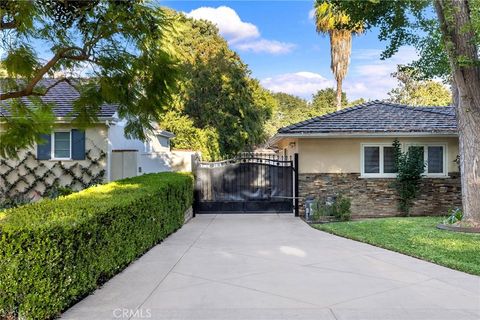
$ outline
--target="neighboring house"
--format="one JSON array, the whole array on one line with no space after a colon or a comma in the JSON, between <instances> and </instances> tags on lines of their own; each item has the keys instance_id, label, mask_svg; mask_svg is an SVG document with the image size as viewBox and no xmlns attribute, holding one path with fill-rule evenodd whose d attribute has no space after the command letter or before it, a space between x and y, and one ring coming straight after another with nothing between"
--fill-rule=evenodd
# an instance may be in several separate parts
<instances>
[{"instance_id":1,"label":"neighboring house","mask_svg":"<svg viewBox=\"0 0 480 320\"><path fill-rule=\"evenodd\" d=\"M35 146L28 150L22 150L19 154L19 159L0 159L0 198L18 195L32 196L44 193L46 189L54 185L68 186L77 190L99 182L104 182L151 172L169 171L178 167L184 170L189 168L182 168L183 163L170 150L170 139L175 136L171 133L159 129L145 142L134 139L127 139L124 134L125 121L119 119L114 105L102 105L97 115L99 121L85 130L77 129L71 122L72 103L80 96L77 90L67 82L60 82L51 89L41 100L54 104L53 110L56 116L55 129L51 134L42 136L44 143ZM53 79L45 79L41 84L47 86L52 83ZM2 109L0 102L0 113L8 117L7 109ZM30 104L29 99L24 98L25 103ZM0 121L0 132L3 125Z\"/></svg>"},{"instance_id":2,"label":"neighboring house","mask_svg":"<svg viewBox=\"0 0 480 320\"><path fill-rule=\"evenodd\" d=\"M279 149L279 154L289 156L299 153L299 184L300 208L303 213L305 198L309 196L330 196L342 193L352 200L352 214L358 216L390 216L399 214L397 192L392 186L396 175L394 171L394 158L392 144L395 138L399 140L404 151L411 146L423 147L426 166L424 178L421 183L421 190L412 209L412 215L435 215L446 214L448 209L457 206L461 206L461 194L459 168L456 162L459 151L458 137L455 113L453 107L415 107L379 101L373 101L311 119L279 129L277 134L271 140L269 144Z\"/></svg>"}]
</instances>

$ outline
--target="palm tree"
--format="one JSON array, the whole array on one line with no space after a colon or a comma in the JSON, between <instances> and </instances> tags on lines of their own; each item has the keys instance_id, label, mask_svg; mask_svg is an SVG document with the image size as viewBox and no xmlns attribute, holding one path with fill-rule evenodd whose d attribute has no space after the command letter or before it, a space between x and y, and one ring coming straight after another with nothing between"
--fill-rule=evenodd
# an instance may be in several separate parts
<instances>
[{"instance_id":1,"label":"palm tree","mask_svg":"<svg viewBox=\"0 0 480 320\"><path fill-rule=\"evenodd\" d=\"M315 11L316 29L318 33L329 34L331 47L331 68L336 80L337 86L336 94L337 110L341 110L342 106L342 84L347 72L350 61L351 51L352 34L358 34L363 32L363 26L359 24L353 26L349 25L350 17L343 12L338 10L333 4L322 0L316 0L315 5Z\"/></svg>"}]
</instances>

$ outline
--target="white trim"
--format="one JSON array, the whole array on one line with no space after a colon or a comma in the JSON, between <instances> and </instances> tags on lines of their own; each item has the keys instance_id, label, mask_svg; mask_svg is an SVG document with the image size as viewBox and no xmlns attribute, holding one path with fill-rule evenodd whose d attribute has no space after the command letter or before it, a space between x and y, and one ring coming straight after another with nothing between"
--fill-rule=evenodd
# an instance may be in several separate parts
<instances>
[{"instance_id":1,"label":"white trim","mask_svg":"<svg viewBox=\"0 0 480 320\"><path fill-rule=\"evenodd\" d=\"M412 146L420 146L424 148L424 154L425 170L423 174L425 177L432 178L448 178L448 144L444 142L425 142L427 143L419 142L409 142L404 144L406 149ZM443 173L428 173L428 147L443 147Z\"/></svg>"},{"instance_id":2,"label":"white trim","mask_svg":"<svg viewBox=\"0 0 480 320\"><path fill-rule=\"evenodd\" d=\"M58 129L51 132L51 149L50 160L56 161L59 160L72 160L72 130L70 129ZM69 134L69 140L70 144L69 149L69 157L67 157L59 158L55 157L55 133L64 133L66 132L70 133Z\"/></svg>"},{"instance_id":3,"label":"white trim","mask_svg":"<svg viewBox=\"0 0 480 320\"><path fill-rule=\"evenodd\" d=\"M360 178L394 178L398 175L395 173L384 173L384 147L392 147L392 143L360 143L361 164L360 172L361 172ZM365 147L379 147L379 173L365 173L365 158L364 151Z\"/></svg>"}]
</instances>

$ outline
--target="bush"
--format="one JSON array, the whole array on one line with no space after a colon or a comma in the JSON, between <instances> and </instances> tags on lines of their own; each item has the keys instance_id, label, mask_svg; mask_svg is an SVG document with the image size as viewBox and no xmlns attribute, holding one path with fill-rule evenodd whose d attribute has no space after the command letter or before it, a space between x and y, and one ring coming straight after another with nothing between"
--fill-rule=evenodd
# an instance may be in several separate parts
<instances>
[{"instance_id":1,"label":"bush","mask_svg":"<svg viewBox=\"0 0 480 320\"><path fill-rule=\"evenodd\" d=\"M350 220L351 214L351 200L343 195L339 195L336 199L334 203L334 216L341 220L342 221L346 221Z\"/></svg>"},{"instance_id":2,"label":"bush","mask_svg":"<svg viewBox=\"0 0 480 320\"><path fill-rule=\"evenodd\" d=\"M6 315L29 319L43 319L55 317L62 311L92 291L100 284L119 272L140 255L182 226L184 219L184 211L192 205L193 191L193 183L191 175L175 173L161 173L140 176L93 187L71 195L53 200L44 200L34 204L14 209L7 209L0 221L0 318Z\"/></svg>"},{"instance_id":3,"label":"bush","mask_svg":"<svg viewBox=\"0 0 480 320\"><path fill-rule=\"evenodd\" d=\"M397 170L396 182L394 185L399 195L399 209L403 212L405 216L408 216L411 208L420 188L420 182L422 178L425 167L423 148L412 146L405 152L401 152L401 146L397 138L393 143L395 158L395 166Z\"/></svg>"},{"instance_id":4,"label":"bush","mask_svg":"<svg viewBox=\"0 0 480 320\"><path fill-rule=\"evenodd\" d=\"M326 199L328 198L316 198L313 204L312 209L312 221L319 221L323 217L334 217L342 221L346 221L350 220L351 213L350 206L351 208L351 203L350 199L340 194L338 196L334 197L332 202Z\"/></svg>"},{"instance_id":5,"label":"bush","mask_svg":"<svg viewBox=\"0 0 480 320\"><path fill-rule=\"evenodd\" d=\"M461 221L463 218L463 211L459 208L453 208L455 209L450 209L448 213L448 216L445 220L444 218L443 224L454 224Z\"/></svg>"}]
</instances>

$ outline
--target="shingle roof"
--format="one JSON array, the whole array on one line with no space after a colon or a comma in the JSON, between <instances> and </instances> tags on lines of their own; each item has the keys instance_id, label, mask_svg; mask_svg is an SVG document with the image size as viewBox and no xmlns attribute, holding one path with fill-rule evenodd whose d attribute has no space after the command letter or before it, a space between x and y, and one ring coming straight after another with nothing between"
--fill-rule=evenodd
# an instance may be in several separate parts
<instances>
[{"instance_id":1,"label":"shingle roof","mask_svg":"<svg viewBox=\"0 0 480 320\"><path fill-rule=\"evenodd\" d=\"M78 91L70 83L63 81L52 87L46 95L41 97L42 100L47 103L53 103L53 111L56 117L72 117L73 103L80 95ZM102 118L112 117L117 109L116 105L107 104L103 104L97 114L97 117ZM41 86L48 87L54 84L58 79L44 79L38 84ZM2 108L1 103L8 103L8 100L1 102L0 103L0 113L7 116L9 115L8 110ZM24 97L22 100L28 106L32 105L30 99Z\"/></svg>"},{"instance_id":2,"label":"shingle roof","mask_svg":"<svg viewBox=\"0 0 480 320\"><path fill-rule=\"evenodd\" d=\"M408 132L449 133L457 133L457 126L455 112L454 108L450 106L444 107L418 107L396 104L388 102L375 100L370 102L351 107L336 112L313 118L279 129L277 133L284 134L310 134L333 133L370 133L393 132Z\"/></svg>"}]
</instances>

